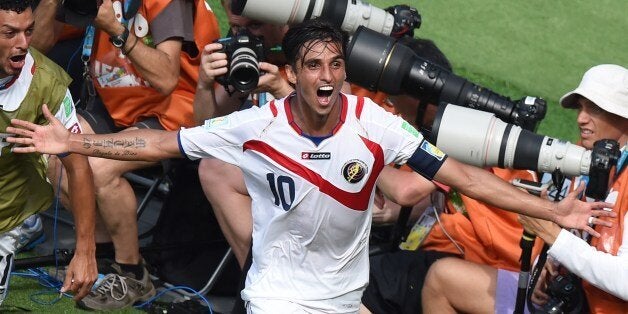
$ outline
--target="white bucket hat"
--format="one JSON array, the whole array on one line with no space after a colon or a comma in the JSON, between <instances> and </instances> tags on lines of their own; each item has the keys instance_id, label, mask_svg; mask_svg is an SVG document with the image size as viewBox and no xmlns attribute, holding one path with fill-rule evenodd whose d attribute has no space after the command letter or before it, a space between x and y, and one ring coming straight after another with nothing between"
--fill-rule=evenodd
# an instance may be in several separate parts
<instances>
[{"instance_id":1,"label":"white bucket hat","mask_svg":"<svg viewBox=\"0 0 628 314\"><path fill-rule=\"evenodd\" d=\"M628 119L628 69L618 65L608 64L603 64L591 68L584 74L579 86L574 90L566 94L560 99L560 103L563 107L570 108L574 108L576 104L576 100L578 95L584 96L591 101L604 110L622 117Z\"/></svg>"}]
</instances>

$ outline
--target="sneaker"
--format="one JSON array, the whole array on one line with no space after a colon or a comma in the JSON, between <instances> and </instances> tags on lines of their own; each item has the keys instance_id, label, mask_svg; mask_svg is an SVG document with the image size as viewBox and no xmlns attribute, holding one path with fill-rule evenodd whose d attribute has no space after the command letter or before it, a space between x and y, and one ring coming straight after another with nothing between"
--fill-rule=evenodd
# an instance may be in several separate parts
<instances>
[{"instance_id":1,"label":"sneaker","mask_svg":"<svg viewBox=\"0 0 628 314\"><path fill-rule=\"evenodd\" d=\"M76 303L80 308L91 310L112 310L124 308L132 305L137 302L142 302L146 301L155 295L155 289L150 279L150 276L145 266L143 268L143 275L141 279L136 279L132 273L124 273L118 264L114 263L112 267L116 272L108 274L104 277L99 285L83 299Z\"/></svg>"},{"instance_id":2,"label":"sneaker","mask_svg":"<svg viewBox=\"0 0 628 314\"><path fill-rule=\"evenodd\" d=\"M19 235L17 241L17 252L27 251L31 250L37 246L45 241L45 237L42 220L38 214L35 214L28 217L18 228Z\"/></svg>"},{"instance_id":3,"label":"sneaker","mask_svg":"<svg viewBox=\"0 0 628 314\"><path fill-rule=\"evenodd\" d=\"M9 286L10 272L12 268L14 259L14 254L9 254L5 256L0 256L0 305L2 304L7 295Z\"/></svg>"}]
</instances>

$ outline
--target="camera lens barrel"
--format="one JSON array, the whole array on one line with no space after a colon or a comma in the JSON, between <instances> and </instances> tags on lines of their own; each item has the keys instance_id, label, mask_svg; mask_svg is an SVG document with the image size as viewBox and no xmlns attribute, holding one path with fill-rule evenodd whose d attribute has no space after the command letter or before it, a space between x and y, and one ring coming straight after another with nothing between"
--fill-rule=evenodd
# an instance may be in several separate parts
<instances>
[{"instance_id":1,"label":"camera lens barrel","mask_svg":"<svg viewBox=\"0 0 628 314\"><path fill-rule=\"evenodd\" d=\"M243 16L263 22L275 24L295 24L310 19L320 17L333 23L349 33L354 33L360 25L364 26L386 35L390 35L394 26L394 17L386 11L359 0L274 0L270 6L268 0L232 0L231 10L234 14Z\"/></svg>"},{"instance_id":2,"label":"camera lens barrel","mask_svg":"<svg viewBox=\"0 0 628 314\"><path fill-rule=\"evenodd\" d=\"M234 51L229 68L228 79L229 84L241 92L248 92L256 88L259 80L259 66L256 53L251 49L247 47L240 47Z\"/></svg>"},{"instance_id":3,"label":"camera lens barrel","mask_svg":"<svg viewBox=\"0 0 628 314\"><path fill-rule=\"evenodd\" d=\"M497 118L493 114L464 107L450 104L440 106L432 128L433 142L442 150L449 155L465 163L480 167L491 166L516 169L525 169L551 173L556 170L567 176L575 176L589 173L591 162L591 151L587 151L582 147L563 141L534 133L512 124L508 124Z\"/></svg>"},{"instance_id":4,"label":"camera lens barrel","mask_svg":"<svg viewBox=\"0 0 628 314\"><path fill-rule=\"evenodd\" d=\"M426 97L438 99L442 102L455 104L493 113L502 120L533 130L545 114L545 102L537 101L531 104L519 104L486 88L474 84L463 78L456 75L441 67L418 56L410 48L398 43L392 38L360 26L348 46L347 66L346 68L349 81L372 90L380 90L386 93L394 95L403 93L417 97Z\"/></svg>"},{"instance_id":5,"label":"camera lens barrel","mask_svg":"<svg viewBox=\"0 0 628 314\"><path fill-rule=\"evenodd\" d=\"M373 91L377 90L381 90L389 94L398 94L400 91L400 84L382 84L386 81L381 79L382 73L386 67L391 55L391 51L395 43L393 40L388 40L388 37L382 36L365 28L359 28L354 35L347 48L346 70L348 81L352 82ZM394 82L402 82L402 73L398 73L398 76Z\"/></svg>"}]
</instances>

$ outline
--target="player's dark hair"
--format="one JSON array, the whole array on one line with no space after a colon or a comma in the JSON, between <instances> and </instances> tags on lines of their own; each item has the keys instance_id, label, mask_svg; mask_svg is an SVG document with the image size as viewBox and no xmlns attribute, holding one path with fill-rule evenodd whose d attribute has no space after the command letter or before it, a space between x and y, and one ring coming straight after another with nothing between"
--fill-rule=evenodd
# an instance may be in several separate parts
<instances>
[{"instance_id":1,"label":"player's dark hair","mask_svg":"<svg viewBox=\"0 0 628 314\"><path fill-rule=\"evenodd\" d=\"M282 49L286 57L288 64L296 68L296 61L310 51L313 46L319 43L338 45L341 50L340 52L344 59L346 55L346 48L348 40L348 34L341 30L329 22L319 18L308 20L301 23L291 26L283 38ZM305 48L303 51L303 55L299 55L301 48Z\"/></svg>"},{"instance_id":2,"label":"player's dark hair","mask_svg":"<svg viewBox=\"0 0 628 314\"><path fill-rule=\"evenodd\" d=\"M32 7L32 0L0 0L0 10L11 11L13 11L19 14L23 12L28 8Z\"/></svg>"}]
</instances>

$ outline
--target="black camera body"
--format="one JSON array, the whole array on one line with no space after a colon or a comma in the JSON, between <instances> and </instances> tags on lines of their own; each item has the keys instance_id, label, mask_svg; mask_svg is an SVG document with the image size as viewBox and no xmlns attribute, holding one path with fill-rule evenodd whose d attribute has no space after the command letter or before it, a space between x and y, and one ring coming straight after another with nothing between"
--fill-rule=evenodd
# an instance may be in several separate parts
<instances>
[{"instance_id":1,"label":"black camera body","mask_svg":"<svg viewBox=\"0 0 628 314\"><path fill-rule=\"evenodd\" d=\"M583 307L583 299L584 297L580 281L574 274L567 274L565 275L558 275L549 283L547 291L550 298L548 302L540 309L537 310L536 313L546 313L550 314L567 313L582 313Z\"/></svg>"},{"instance_id":2,"label":"black camera body","mask_svg":"<svg viewBox=\"0 0 628 314\"><path fill-rule=\"evenodd\" d=\"M612 167L616 166L621 154L618 141L606 139L595 141L592 151L591 158L591 164L589 172L589 181L585 193L586 196L597 200L605 200L608 189L608 185Z\"/></svg>"},{"instance_id":3,"label":"black camera body","mask_svg":"<svg viewBox=\"0 0 628 314\"><path fill-rule=\"evenodd\" d=\"M265 59L263 42L261 38L252 35L246 32L242 32L232 37L222 38L215 41L223 45L221 51L227 55L228 65L228 73L215 79L227 89L229 85L241 92L249 92L256 88L258 83L260 74L259 62Z\"/></svg>"}]
</instances>

